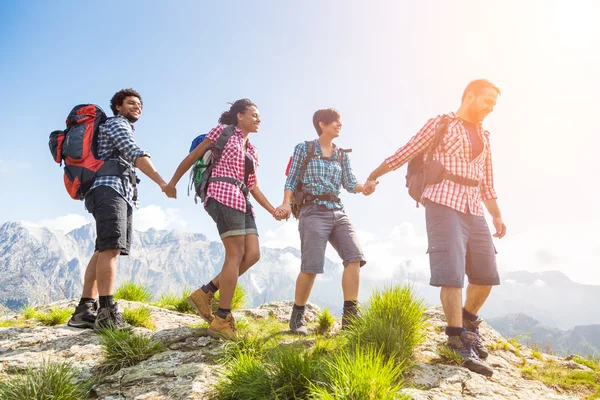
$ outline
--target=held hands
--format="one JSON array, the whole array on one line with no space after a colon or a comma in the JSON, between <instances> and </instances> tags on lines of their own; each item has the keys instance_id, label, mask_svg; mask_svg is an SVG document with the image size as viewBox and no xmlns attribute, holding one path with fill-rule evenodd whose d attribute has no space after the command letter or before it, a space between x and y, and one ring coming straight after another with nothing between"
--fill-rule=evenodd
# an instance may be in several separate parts
<instances>
[{"instance_id":1,"label":"held hands","mask_svg":"<svg viewBox=\"0 0 600 400\"><path fill-rule=\"evenodd\" d=\"M168 198L171 198L176 199L177 197L176 186L170 183L169 184L161 185L162 192L164 192Z\"/></svg>"},{"instance_id":2,"label":"held hands","mask_svg":"<svg viewBox=\"0 0 600 400\"><path fill-rule=\"evenodd\" d=\"M378 185L379 181L368 179L364 184L362 193L366 196L368 196L372 194L375 190L377 185Z\"/></svg>"},{"instance_id":3,"label":"held hands","mask_svg":"<svg viewBox=\"0 0 600 400\"><path fill-rule=\"evenodd\" d=\"M289 203L284 203L275 209L273 213L274 218L278 221L280 221L284 219L287 220L289 219L291 212L291 207Z\"/></svg>"}]
</instances>

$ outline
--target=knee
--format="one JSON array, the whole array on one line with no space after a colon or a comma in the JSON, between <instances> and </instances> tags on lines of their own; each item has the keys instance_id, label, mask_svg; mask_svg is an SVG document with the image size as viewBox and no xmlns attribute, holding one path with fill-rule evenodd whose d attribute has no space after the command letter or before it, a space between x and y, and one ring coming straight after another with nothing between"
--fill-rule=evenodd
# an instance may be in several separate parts
<instances>
[{"instance_id":1,"label":"knee","mask_svg":"<svg viewBox=\"0 0 600 400\"><path fill-rule=\"evenodd\" d=\"M229 261L235 262L239 265L241 263L245 255L245 250L244 246L238 246L240 247L235 247L227 249L226 254L226 259Z\"/></svg>"}]
</instances>

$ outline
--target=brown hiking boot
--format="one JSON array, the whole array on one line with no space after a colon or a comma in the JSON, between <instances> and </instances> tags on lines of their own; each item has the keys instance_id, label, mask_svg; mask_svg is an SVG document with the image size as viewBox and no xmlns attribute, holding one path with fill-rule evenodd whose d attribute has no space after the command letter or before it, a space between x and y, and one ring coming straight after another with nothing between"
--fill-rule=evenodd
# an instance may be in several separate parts
<instances>
[{"instance_id":1,"label":"brown hiking boot","mask_svg":"<svg viewBox=\"0 0 600 400\"><path fill-rule=\"evenodd\" d=\"M189 296L186 299L188 303L195 310L197 314L201 316L206 322L211 323L214 318L212 311L212 306L214 295L214 293L209 290L207 294L201 288L198 289Z\"/></svg>"},{"instance_id":2,"label":"brown hiking boot","mask_svg":"<svg viewBox=\"0 0 600 400\"><path fill-rule=\"evenodd\" d=\"M221 318L220 316L216 315L207 331L210 336L216 338L220 338L228 340L236 340L238 336L237 331L235 327L235 321L232 313L229 313L226 318Z\"/></svg>"},{"instance_id":3,"label":"brown hiking boot","mask_svg":"<svg viewBox=\"0 0 600 400\"><path fill-rule=\"evenodd\" d=\"M343 309L342 324L342 330L347 330L351 329L355 322L359 317L358 307L357 306L353 306L351 307L344 307Z\"/></svg>"},{"instance_id":4,"label":"brown hiking boot","mask_svg":"<svg viewBox=\"0 0 600 400\"><path fill-rule=\"evenodd\" d=\"M493 376L493 369L485 362L480 359L475 349L475 343L478 338L477 334L468 330L463 332L458 336L449 336L448 339L447 346L455 350L462 357L463 361L462 366L474 372L487 376Z\"/></svg>"},{"instance_id":5,"label":"brown hiking boot","mask_svg":"<svg viewBox=\"0 0 600 400\"><path fill-rule=\"evenodd\" d=\"M477 339L474 346L478 354L481 359L486 359L489 354L486 348L483 343L479 334L479 325L483 322L482 318L478 317L478 319L474 321L471 321L463 317L463 327L472 332L477 333Z\"/></svg>"}]
</instances>

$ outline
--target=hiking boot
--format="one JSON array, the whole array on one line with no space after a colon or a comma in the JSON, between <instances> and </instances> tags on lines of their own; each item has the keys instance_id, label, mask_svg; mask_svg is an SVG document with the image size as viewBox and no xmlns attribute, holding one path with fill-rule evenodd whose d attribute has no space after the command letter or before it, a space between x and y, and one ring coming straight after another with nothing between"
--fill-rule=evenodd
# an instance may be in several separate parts
<instances>
[{"instance_id":1,"label":"hiking boot","mask_svg":"<svg viewBox=\"0 0 600 400\"><path fill-rule=\"evenodd\" d=\"M93 329L96 318L96 314L98 307L97 301L92 303L85 303L77 306L75 310L67 324L68 326L76 328L86 328Z\"/></svg>"},{"instance_id":2,"label":"hiking boot","mask_svg":"<svg viewBox=\"0 0 600 400\"><path fill-rule=\"evenodd\" d=\"M214 316L212 312L212 308L214 293L209 290L207 294L200 288L192 293L191 295L186 298L188 303L196 312L200 316L207 322L210 324L213 320Z\"/></svg>"},{"instance_id":3,"label":"hiking boot","mask_svg":"<svg viewBox=\"0 0 600 400\"><path fill-rule=\"evenodd\" d=\"M292 333L300 335L308 335L305 319L304 310L300 310L293 308L290 318L289 326Z\"/></svg>"},{"instance_id":4,"label":"hiking boot","mask_svg":"<svg viewBox=\"0 0 600 400\"><path fill-rule=\"evenodd\" d=\"M475 344L478 339L478 335L476 333L469 331L464 331L458 336L449 336L448 339L447 346L457 351L458 354L462 357L463 361L462 365L473 372L481 374L488 377L493 375L493 369L485 362L480 359L475 349Z\"/></svg>"},{"instance_id":5,"label":"hiking boot","mask_svg":"<svg viewBox=\"0 0 600 400\"><path fill-rule=\"evenodd\" d=\"M94 331L101 331L104 329L127 330L132 330L132 326L125 321L122 315L118 310L117 303L112 304L114 305L105 308L101 308L98 312L94 325Z\"/></svg>"},{"instance_id":6,"label":"hiking boot","mask_svg":"<svg viewBox=\"0 0 600 400\"><path fill-rule=\"evenodd\" d=\"M486 359L489 355L488 351L483 344L483 343L479 334L479 325L483 322L482 318L478 317L476 321L471 321L463 317L463 327L472 332L477 333L477 340L475 344L475 348L478 354L481 359Z\"/></svg>"},{"instance_id":7,"label":"hiking boot","mask_svg":"<svg viewBox=\"0 0 600 400\"><path fill-rule=\"evenodd\" d=\"M342 324L342 330L349 330L354 324L355 320L359 317L358 312L358 307L354 306L350 307L344 307L343 309Z\"/></svg>"},{"instance_id":8,"label":"hiking boot","mask_svg":"<svg viewBox=\"0 0 600 400\"><path fill-rule=\"evenodd\" d=\"M469 370L485 376L491 376L494 374L494 370L485 362L480 359L475 348L475 343L477 339L477 334L469 331L464 331L458 336L448 336L448 341L447 346L455 350L462 357L463 361L462 366Z\"/></svg>"},{"instance_id":9,"label":"hiking boot","mask_svg":"<svg viewBox=\"0 0 600 400\"><path fill-rule=\"evenodd\" d=\"M216 338L220 338L228 340L235 340L239 337L235 325L235 321L232 313L229 313L226 318L222 318L218 315L214 316L209 328L208 328L207 332L211 337Z\"/></svg>"}]
</instances>

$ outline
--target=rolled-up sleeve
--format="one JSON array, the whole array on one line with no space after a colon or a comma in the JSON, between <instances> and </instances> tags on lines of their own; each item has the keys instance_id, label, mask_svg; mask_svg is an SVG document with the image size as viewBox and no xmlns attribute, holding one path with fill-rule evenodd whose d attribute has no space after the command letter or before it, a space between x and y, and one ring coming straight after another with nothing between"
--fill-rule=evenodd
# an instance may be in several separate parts
<instances>
[{"instance_id":1,"label":"rolled-up sleeve","mask_svg":"<svg viewBox=\"0 0 600 400\"><path fill-rule=\"evenodd\" d=\"M484 166L483 176L481 186L481 196L482 200L489 200L498 198L494 187L493 170L492 163L491 148L487 154Z\"/></svg>"},{"instance_id":2,"label":"rolled-up sleeve","mask_svg":"<svg viewBox=\"0 0 600 400\"><path fill-rule=\"evenodd\" d=\"M388 166L391 170L396 170L429 147L432 143L434 139L437 125L441 118L438 116L427 121L427 122L416 135L411 138L407 144L397 150L392 156L388 157L385 161Z\"/></svg>"},{"instance_id":3,"label":"rolled-up sleeve","mask_svg":"<svg viewBox=\"0 0 600 400\"><path fill-rule=\"evenodd\" d=\"M116 118L111 121L110 125L106 127L105 133L113 140L115 147L120 151L120 156L134 165L137 158L144 156L150 157L150 154L146 151L142 149L136 144L133 134L133 130L127 121L120 118Z\"/></svg>"},{"instance_id":4,"label":"rolled-up sleeve","mask_svg":"<svg viewBox=\"0 0 600 400\"><path fill-rule=\"evenodd\" d=\"M295 191L297 184L300 171L302 167L302 164L307 154L306 145L305 143L300 143L295 146L291 164L286 181L284 189L287 190Z\"/></svg>"},{"instance_id":5,"label":"rolled-up sleeve","mask_svg":"<svg viewBox=\"0 0 600 400\"><path fill-rule=\"evenodd\" d=\"M344 153L342 160L342 184L345 189L350 193L356 193L356 187L358 183L356 178L353 173L350 160L348 153Z\"/></svg>"}]
</instances>

